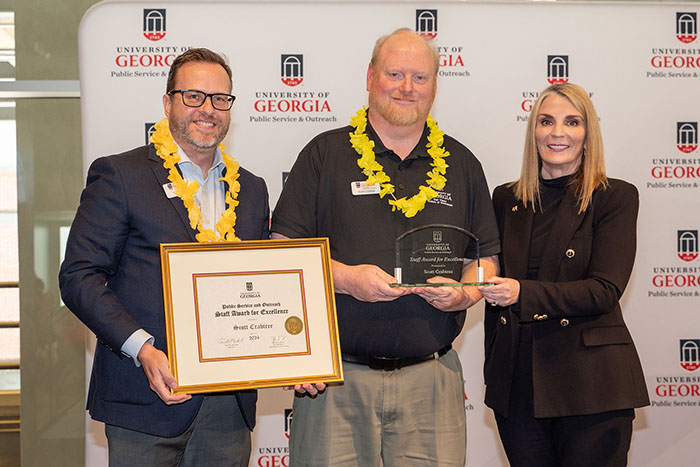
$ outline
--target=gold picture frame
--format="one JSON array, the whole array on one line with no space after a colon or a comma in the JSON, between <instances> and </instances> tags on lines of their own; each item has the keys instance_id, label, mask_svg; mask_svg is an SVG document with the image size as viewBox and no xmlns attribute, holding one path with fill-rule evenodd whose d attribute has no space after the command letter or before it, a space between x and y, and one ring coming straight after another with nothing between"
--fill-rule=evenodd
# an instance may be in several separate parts
<instances>
[{"instance_id":1,"label":"gold picture frame","mask_svg":"<svg viewBox=\"0 0 700 467\"><path fill-rule=\"evenodd\" d=\"M334 383L343 381L341 358L331 268L329 243L327 238L312 238L211 243L173 243L160 245L167 345L170 369L177 381L176 393L200 393L284 386L317 382Z\"/></svg>"}]
</instances>

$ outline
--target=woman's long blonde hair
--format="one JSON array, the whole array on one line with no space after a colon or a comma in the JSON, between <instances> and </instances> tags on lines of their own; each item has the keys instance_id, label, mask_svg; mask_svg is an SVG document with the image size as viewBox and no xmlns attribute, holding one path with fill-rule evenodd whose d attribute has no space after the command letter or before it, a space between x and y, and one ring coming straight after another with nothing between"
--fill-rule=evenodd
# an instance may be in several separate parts
<instances>
[{"instance_id":1,"label":"woman's long blonde hair","mask_svg":"<svg viewBox=\"0 0 700 467\"><path fill-rule=\"evenodd\" d=\"M581 164L570 183L575 189L579 205L579 213L584 212L590 205L594 191L599 188L607 188L608 182L605 171L603 142L597 114L592 102L587 92L579 86L572 83L563 83L550 86L540 94L533 107L528 121L521 174L520 178L512 184L512 188L517 198L526 205L530 204L534 211L540 204L540 187L539 179L541 167L541 161L538 153L535 134L538 113L543 101L552 94L557 94L569 100L572 104L582 115L585 123L586 133Z\"/></svg>"}]
</instances>

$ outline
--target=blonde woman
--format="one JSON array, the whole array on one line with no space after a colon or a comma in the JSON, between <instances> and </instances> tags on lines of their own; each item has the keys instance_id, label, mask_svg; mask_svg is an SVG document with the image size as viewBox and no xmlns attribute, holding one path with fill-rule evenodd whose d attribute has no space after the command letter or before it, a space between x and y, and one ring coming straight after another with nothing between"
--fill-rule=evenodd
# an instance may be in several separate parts
<instances>
[{"instance_id":1,"label":"blonde woman","mask_svg":"<svg viewBox=\"0 0 700 467\"><path fill-rule=\"evenodd\" d=\"M547 87L536 101L528 123L521 176L517 181L495 188L493 201L501 238L500 264L503 277L488 278L497 285L480 288L486 300L485 335L486 359L485 366L486 404L494 410L502 443L512 466L597 466L626 466L635 408L649 404L642 368L631 337L623 319L619 302L629 279L635 258L638 191L628 182L606 177L601 134L597 114L586 90L568 82Z\"/></svg>"}]
</instances>

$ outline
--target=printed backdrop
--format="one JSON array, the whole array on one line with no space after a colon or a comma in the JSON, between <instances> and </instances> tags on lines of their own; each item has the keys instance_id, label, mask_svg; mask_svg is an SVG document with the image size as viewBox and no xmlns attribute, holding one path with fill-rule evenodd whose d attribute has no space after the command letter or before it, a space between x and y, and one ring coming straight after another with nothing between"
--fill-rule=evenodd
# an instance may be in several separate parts
<instances>
[{"instance_id":1,"label":"printed backdrop","mask_svg":"<svg viewBox=\"0 0 700 467\"><path fill-rule=\"evenodd\" d=\"M86 12L79 33L83 142L85 169L97 156L117 153L145 143L154 123L163 117L161 101L169 65L176 55L192 47L207 47L226 54L233 70L235 102L227 147L244 166L267 180L273 207L299 150L315 135L327 129L345 125L360 106L366 103L365 73L375 39L400 27L409 27L435 38L441 55L438 91L433 114L443 130L465 143L481 160L491 188L518 177L526 122L537 93L551 83L569 81L587 88L598 110L604 134L609 175L633 182L640 190L639 246L634 273L623 300L625 316L641 356L653 405L637 412L630 462L632 466L690 466L700 434L700 261L698 257L700 158L697 147L700 114L700 42L697 38L698 4L665 4L533 3L485 4L456 2L228 3L102 2ZM468 465L476 467L508 465L497 438L492 412L482 404L483 304L470 310L468 321L457 343L465 371L465 406L468 422ZM287 466L291 394L280 389L261 390L251 465L265 467ZM87 420L87 466L107 465L102 425Z\"/></svg>"}]
</instances>

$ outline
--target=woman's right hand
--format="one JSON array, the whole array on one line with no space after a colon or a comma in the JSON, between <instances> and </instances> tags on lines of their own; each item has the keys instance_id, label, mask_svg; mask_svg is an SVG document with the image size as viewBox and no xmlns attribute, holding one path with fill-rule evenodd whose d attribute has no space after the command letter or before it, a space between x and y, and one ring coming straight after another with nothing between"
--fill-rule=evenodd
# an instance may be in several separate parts
<instances>
[{"instance_id":1,"label":"woman's right hand","mask_svg":"<svg viewBox=\"0 0 700 467\"><path fill-rule=\"evenodd\" d=\"M491 276L484 281L488 282L492 282L496 285L486 286L479 286L478 288L484 297L486 301L495 306L499 306L504 307L512 305L519 301L520 287L519 281L511 278L505 278L497 276Z\"/></svg>"}]
</instances>

